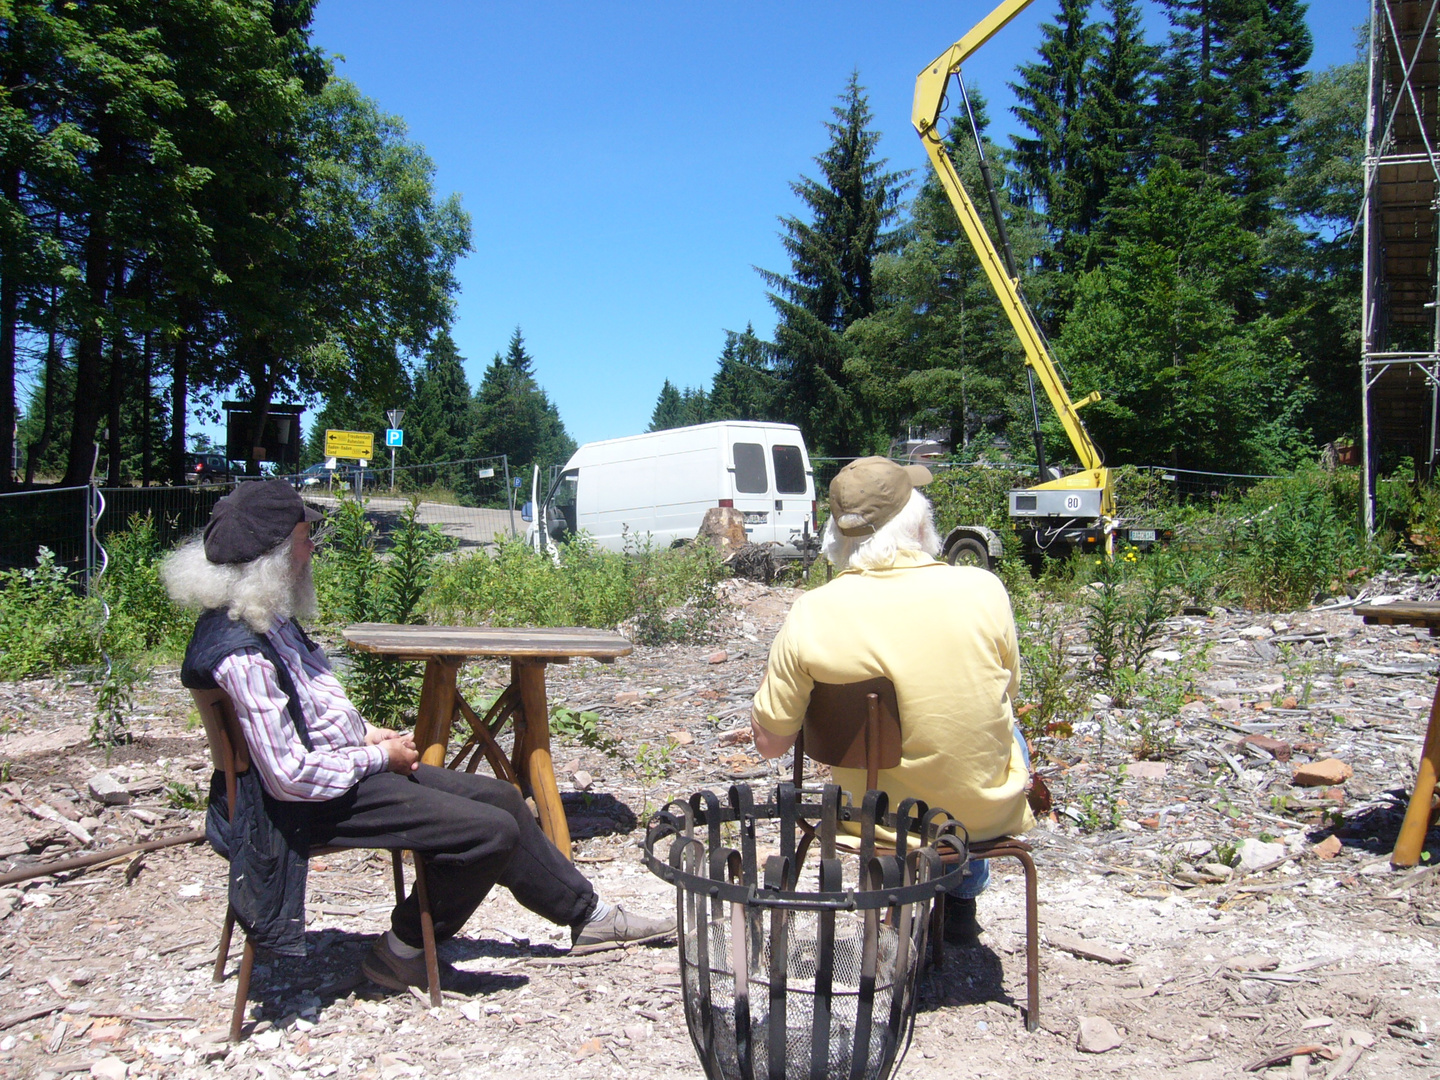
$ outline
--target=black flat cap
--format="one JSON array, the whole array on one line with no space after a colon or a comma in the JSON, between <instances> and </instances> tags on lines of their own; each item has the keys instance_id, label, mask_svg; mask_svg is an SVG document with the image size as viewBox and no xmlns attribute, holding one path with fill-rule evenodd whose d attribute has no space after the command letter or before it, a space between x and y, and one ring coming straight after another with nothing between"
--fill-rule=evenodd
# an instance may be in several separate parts
<instances>
[{"instance_id":1,"label":"black flat cap","mask_svg":"<svg viewBox=\"0 0 1440 1080\"><path fill-rule=\"evenodd\" d=\"M204 532L204 550L208 561L219 564L236 564L249 562L273 550L287 539L298 523L321 520L321 513L305 505L298 493L285 480L273 480L241 482L233 493L217 501Z\"/></svg>"}]
</instances>

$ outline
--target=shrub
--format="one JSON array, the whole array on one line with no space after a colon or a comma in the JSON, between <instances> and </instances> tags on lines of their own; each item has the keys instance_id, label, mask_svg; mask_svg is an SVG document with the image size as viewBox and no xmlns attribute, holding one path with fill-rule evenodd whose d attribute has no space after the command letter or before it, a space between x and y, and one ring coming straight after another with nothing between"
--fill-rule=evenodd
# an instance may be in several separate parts
<instances>
[{"instance_id":1,"label":"shrub","mask_svg":"<svg viewBox=\"0 0 1440 1080\"><path fill-rule=\"evenodd\" d=\"M1265 609L1282 610L1310 603L1319 592L1338 589L1373 566L1380 553L1364 534L1360 513L1360 478L1356 470L1327 471L1310 466L1285 477L1265 481L1253 488L1240 502L1247 515L1241 524L1235 570L1237 587L1247 604Z\"/></svg>"},{"instance_id":2,"label":"shrub","mask_svg":"<svg viewBox=\"0 0 1440 1080\"><path fill-rule=\"evenodd\" d=\"M100 606L82 595L80 582L58 564L49 548L41 547L35 568L0 572L0 678L17 679L97 662L100 657L98 637Z\"/></svg>"},{"instance_id":3,"label":"shrub","mask_svg":"<svg viewBox=\"0 0 1440 1080\"><path fill-rule=\"evenodd\" d=\"M501 541L492 553L467 554L447 561L437 569L425 602L433 621L512 625L613 627L634 618L636 639L648 645L668 640L692 640L706 633L718 605L714 588L725 572L714 550L703 544L656 551L648 543L633 545L628 555L600 549L585 535L560 546L559 563L516 540Z\"/></svg>"},{"instance_id":4,"label":"shrub","mask_svg":"<svg viewBox=\"0 0 1440 1080\"><path fill-rule=\"evenodd\" d=\"M1440 567L1440 489L1432 485L1424 485L1415 490L1413 500L1407 508L1406 535L1409 541L1417 550L1417 564L1423 571L1433 571Z\"/></svg>"},{"instance_id":5,"label":"shrub","mask_svg":"<svg viewBox=\"0 0 1440 1080\"><path fill-rule=\"evenodd\" d=\"M936 526L942 538L957 525L985 525L1008 538L1011 532L1008 493L1013 488L1033 486L1034 478L1018 470L973 466L955 468L939 472L934 481L925 487L924 493L934 507Z\"/></svg>"},{"instance_id":6,"label":"shrub","mask_svg":"<svg viewBox=\"0 0 1440 1080\"><path fill-rule=\"evenodd\" d=\"M113 655L136 657L159 651L167 655L177 655L183 652L194 624L193 617L172 603L159 576L159 567L165 553L161 547L153 518L149 515L133 514L129 520L127 529L110 535L105 541L108 560L105 570L94 583L94 592L110 607L104 633L104 649Z\"/></svg>"}]
</instances>

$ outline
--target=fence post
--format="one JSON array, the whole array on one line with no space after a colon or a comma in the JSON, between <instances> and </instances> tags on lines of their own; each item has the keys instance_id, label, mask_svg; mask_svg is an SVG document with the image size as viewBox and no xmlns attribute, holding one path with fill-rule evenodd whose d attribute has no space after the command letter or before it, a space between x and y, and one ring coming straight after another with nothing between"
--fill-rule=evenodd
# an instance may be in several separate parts
<instances>
[{"instance_id":1,"label":"fence post","mask_svg":"<svg viewBox=\"0 0 1440 1080\"><path fill-rule=\"evenodd\" d=\"M501 458L505 477L505 486L507 494L508 518L512 539L518 539L518 534L514 521L514 488L511 481L510 471L508 465L508 454L502 454Z\"/></svg>"},{"instance_id":2,"label":"fence post","mask_svg":"<svg viewBox=\"0 0 1440 1080\"><path fill-rule=\"evenodd\" d=\"M92 483L85 488L85 540L84 544L85 562L85 595L90 596L94 556L95 534L95 527L97 519L95 512L95 500L98 493L96 486Z\"/></svg>"}]
</instances>

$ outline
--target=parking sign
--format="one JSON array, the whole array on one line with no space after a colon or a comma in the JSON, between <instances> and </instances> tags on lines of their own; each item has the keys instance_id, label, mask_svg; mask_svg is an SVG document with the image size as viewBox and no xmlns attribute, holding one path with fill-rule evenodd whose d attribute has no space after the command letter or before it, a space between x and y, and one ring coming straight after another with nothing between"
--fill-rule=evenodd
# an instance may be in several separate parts
<instances>
[{"instance_id":1,"label":"parking sign","mask_svg":"<svg viewBox=\"0 0 1440 1080\"><path fill-rule=\"evenodd\" d=\"M404 447L403 430L396 428L390 428L386 430L385 443L386 447Z\"/></svg>"}]
</instances>

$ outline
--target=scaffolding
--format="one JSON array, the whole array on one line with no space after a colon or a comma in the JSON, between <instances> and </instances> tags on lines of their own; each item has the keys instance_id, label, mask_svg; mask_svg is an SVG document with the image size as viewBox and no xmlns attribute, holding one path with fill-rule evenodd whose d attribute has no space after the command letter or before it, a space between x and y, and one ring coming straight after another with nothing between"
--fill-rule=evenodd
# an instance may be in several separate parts
<instances>
[{"instance_id":1,"label":"scaffolding","mask_svg":"<svg viewBox=\"0 0 1440 1080\"><path fill-rule=\"evenodd\" d=\"M1437 256L1440 164L1437 160L1437 10L1440 0L1371 0L1365 187L1361 213L1364 238L1361 323L1362 441L1366 528L1374 531L1374 491L1383 451L1410 456L1422 473L1432 473L1436 464L1440 393L1440 260Z\"/></svg>"}]
</instances>

